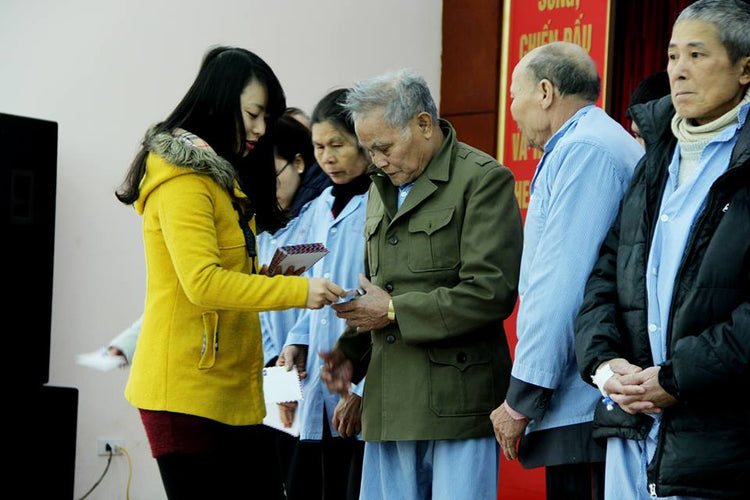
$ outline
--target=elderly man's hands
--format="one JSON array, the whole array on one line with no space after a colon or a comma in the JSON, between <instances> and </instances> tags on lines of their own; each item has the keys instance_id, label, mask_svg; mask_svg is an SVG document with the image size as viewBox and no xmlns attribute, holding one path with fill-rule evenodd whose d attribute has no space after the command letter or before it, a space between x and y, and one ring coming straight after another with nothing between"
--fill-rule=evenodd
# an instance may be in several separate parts
<instances>
[{"instance_id":1,"label":"elderly man's hands","mask_svg":"<svg viewBox=\"0 0 750 500\"><path fill-rule=\"evenodd\" d=\"M364 290L365 294L345 303L332 305L332 308L336 310L337 316L346 320L348 326L352 327L356 327L358 331L378 330L383 328L390 324L388 317L388 308L391 297L386 291L374 285L368 280L364 276L360 275L360 287Z\"/></svg>"},{"instance_id":2,"label":"elderly man's hands","mask_svg":"<svg viewBox=\"0 0 750 500\"><path fill-rule=\"evenodd\" d=\"M343 437L351 437L357 435L361 429L361 417L360 408L361 398L356 394L349 392L341 397L334 411L332 419L332 424L336 429L339 434Z\"/></svg>"},{"instance_id":3,"label":"elderly man's hands","mask_svg":"<svg viewBox=\"0 0 750 500\"><path fill-rule=\"evenodd\" d=\"M663 389L658 382L659 366L643 369L621 358L617 358L604 363L600 367L608 362L614 374L604 385L604 389L612 400L624 411L631 414L644 413L660 413L662 409L674 404L678 401Z\"/></svg>"},{"instance_id":4,"label":"elderly man's hands","mask_svg":"<svg viewBox=\"0 0 750 500\"><path fill-rule=\"evenodd\" d=\"M493 411L490 416L495 434L496 438L502 449L505 456L508 460L513 460L517 458L517 445L518 441L523 434L529 422L529 418L514 419L509 412L505 402Z\"/></svg>"},{"instance_id":5,"label":"elderly man's hands","mask_svg":"<svg viewBox=\"0 0 750 500\"><path fill-rule=\"evenodd\" d=\"M640 393L636 395L618 394L610 394L611 399L614 401L625 411L632 414L644 412L647 413L659 413L665 408L677 403L677 400L663 389L658 382L658 376L661 366L653 366L636 373L631 374L620 377L620 383L624 388L635 387L642 389Z\"/></svg>"}]
</instances>

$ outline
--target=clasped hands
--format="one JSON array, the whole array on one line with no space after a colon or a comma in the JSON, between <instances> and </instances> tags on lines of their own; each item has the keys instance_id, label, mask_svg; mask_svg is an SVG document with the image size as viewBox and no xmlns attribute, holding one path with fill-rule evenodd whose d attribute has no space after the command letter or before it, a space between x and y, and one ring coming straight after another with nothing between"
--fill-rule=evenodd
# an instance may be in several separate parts
<instances>
[{"instance_id":1,"label":"clasped hands","mask_svg":"<svg viewBox=\"0 0 750 500\"><path fill-rule=\"evenodd\" d=\"M632 414L643 413L660 413L662 409L674 404L678 401L658 384L658 375L661 367L655 366L644 369L630 363L622 358L615 358L600 365L598 369L609 363L614 375L609 378L604 385L604 389L612 400L628 413ZM517 459L517 444L519 439L523 434L529 422L529 418L513 418L505 402L491 413L490 418L492 422L496 438L505 456L509 460Z\"/></svg>"},{"instance_id":2,"label":"clasped hands","mask_svg":"<svg viewBox=\"0 0 750 500\"><path fill-rule=\"evenodd\" d=\"M678 401L663 389L658 382L658 376L661 366L654 366L642 369L622 358L615 358L600 365L597 370L608 363L614 374L604 385L604 389L612 400L624 411L631 414L644 413L659 413L665 408L674 404Z\"/></svg>"}]
</instances>

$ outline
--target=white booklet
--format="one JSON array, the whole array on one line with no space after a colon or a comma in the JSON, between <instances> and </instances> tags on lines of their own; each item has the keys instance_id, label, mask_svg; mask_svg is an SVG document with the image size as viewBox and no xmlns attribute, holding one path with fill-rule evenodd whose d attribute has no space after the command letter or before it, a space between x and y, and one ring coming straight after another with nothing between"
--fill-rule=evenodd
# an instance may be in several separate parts
<instances>
[{"instance_id":1,"label":"white booklet","mask_svg":"<svg viewBox=\"0 0 750 500\"><path fill-rule=\"evenodd\" d=\"M290 372L284 367L267 367L263 369L263 387L266 410L266 416L263 421L263 424L280 430L294 436L299 436L299 411L296 411L294 417L291 427L284 427L281 421L278 403L287 402L298 401L302 399L302 390L299 375L295 366Z\"/></svg>"},{"instance_id":2,"label":"white booklet","mask_svg":"<svg viewBox=\"0 0 750 500\"><path fill-rule=\"evenodd\" d=\"M277 403L297 401L302 399L302 395L301 382L296 367L293 367L289 372L284 366L275 366L273 367L265 367L263 370L263 387L264 397L267 402Z\"/></svg>"}]
</instances>

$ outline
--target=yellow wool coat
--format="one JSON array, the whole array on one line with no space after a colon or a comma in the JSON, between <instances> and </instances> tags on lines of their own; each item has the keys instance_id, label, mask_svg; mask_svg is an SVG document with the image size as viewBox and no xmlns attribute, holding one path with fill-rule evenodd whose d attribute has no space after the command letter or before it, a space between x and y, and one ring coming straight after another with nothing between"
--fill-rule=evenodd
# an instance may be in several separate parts
<instances>
[{"instance_id":1,"label":"yellow wool coat","mask_svg":"<svg viewBox=\"0 0 750 500\"><path fill-rule=\"evenodd\" d=\"M263 360L258 311L304 307L307 299L307 279L287 276L268 277L251 273L255 265L248 254L236 207L247 206L247 199L235 183L232 195L220 183L234 182L232 166L212 151L193 147L189 143L162 133L152 140L136 209L143 217L143 234L147 268L147 289L144 320L125 393L126 399L140 409L167 411L200 416L231 425L259 424L265 415L262 387ZM248 224L255 233L254 218Z\"/></svg>"}]
</instances>

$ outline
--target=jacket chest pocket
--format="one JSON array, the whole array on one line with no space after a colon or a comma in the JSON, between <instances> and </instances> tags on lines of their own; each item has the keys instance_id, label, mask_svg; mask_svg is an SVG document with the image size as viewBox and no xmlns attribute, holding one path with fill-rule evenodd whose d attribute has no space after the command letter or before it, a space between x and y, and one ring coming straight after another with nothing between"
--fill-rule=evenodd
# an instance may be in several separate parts
<instances>
[{"instance_id":1,"label":"jacket chest pocket","mask_svg":"<svg viewBox=\"0 0 750 500\"><path fill-rule=\"evenodd\" d=\"M494 405L494 383L491 353L487 349L478 346L464 349L454 348L428 348L429 363L430 407L437 416L450 416L473 415L489 413Z\"/></svg>"},{"instance_id":2,"label":"jacket chest pocket","mask_svg":"<svg viewBox=\"0 0 750 500\"><path fill-rule=\"evenodd\" d=\"M365 223L364 234L366 242L367 262L369 270L370 276L377 275L379 264L379 253L377 237L378 229L383 218L383 213L375 216L367 216Z\"/></svg>"},{"instance_id":3,"label":"jacket chest pocket","mask_svg":"<svg viewBox=\"0 0 750 500\"><path fill-rule=\"evenodd\" d=\"M458 229L454 217L455 207L449 207L441 209L423 211L416 213L410 218L408 226L408 265L410 270L414 272L420 272L452 269L458 265L460 260Z\"/></svg>"}]
</instances>

